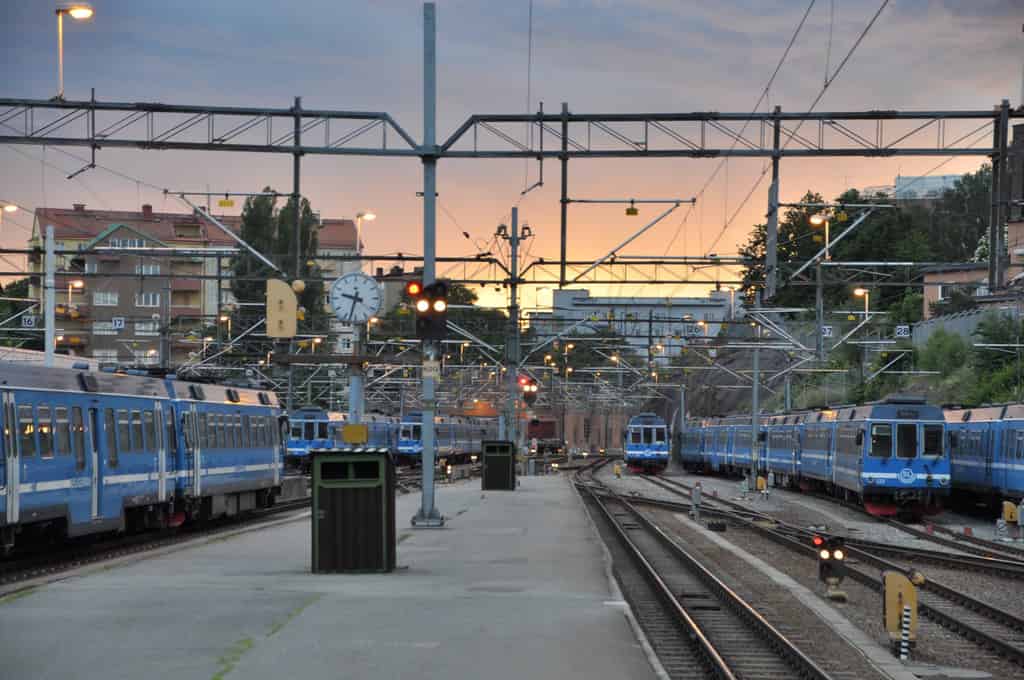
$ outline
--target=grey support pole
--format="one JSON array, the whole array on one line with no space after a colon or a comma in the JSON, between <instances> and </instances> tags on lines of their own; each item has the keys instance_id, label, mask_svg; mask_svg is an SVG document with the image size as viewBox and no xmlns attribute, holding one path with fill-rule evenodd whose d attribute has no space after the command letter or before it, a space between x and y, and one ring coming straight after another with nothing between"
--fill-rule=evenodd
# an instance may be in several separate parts
<instances>
[{"instance_id":1,"label":"grey support pole","mask_svg":"<svg viewBox=\"0 0 1024 680\"><path fill-rule=\"evenodd\" d=\"M56 267L54 229L52 225L47 225L45 235L45 257L44 300L44 365L51 368L54 364L55 342L55 271Z\"/></svg>"},{"instance_id":2,"label":"grey support pole","mask_svg":"<svg viewBox=\"0 0 1024 680\"><path fill-rule=\"evenodd\" d=\"M518 294L518 246L519 242L518 207L512 207L511 212L510 239L510 266L511 272L509 318L510 328L507 345L507 374L506 378L508 387L508 423L506 429L506 439L517 446L518 442L518 420L516 411L518 383L519 349L519 317Z\"/></svg>"},{"instance_id":3,"label":"grey support pole","mask_svg":"<svg viewBox=\"0 0 1024 680\"><path fill-rule=\"evenodd\" d=\"M821 261L819 260L816 265L816 295L815 302L816 324L817 328L816 335L816 353L819 361L823 361L825 357L824 352L823 327L824 323L823 308L823 273Z\"/></svg>"},{"instance_id":4,"label":"grey support pole","mask_svg":"<svg viewBox=\"0 0 1024 680\"><path fill-rule=\"evenodd\" d=\"M436 8L434 2L426 2L424 6L424 136L421 148L421 157L423 165L423 207L424 240L423 283L425 287L435 282L436 239L436 175L437 149L435 140L436 130ZM421 508L411 521L414 527L443 527L444 520L435 506L434 489L435 439L435 386L433 377L424 375L422 380L423 392L422 438L423 450L421 463L422 475ZM438 360L439 342L424 340L423 345L423 360Z\"/></svg>"},{"instance_id":5,"label":"grey support pole","mask_svg":"<svg viewBox=\"0 0 1024 680\"><path fill-rule=\"evenodd\" d=\"M1004 236L1003 230L1008 212L1008 186L1007 177L1008 173L1007 152L1009 129L1008 117L1009 113L1009 101L1004 99L1001 103L998 127L998 157L994 159L992 179L996 219L996 242L998 246L996 262L996 282L998 288L1002 288L1005 281L1005 273L1002 260L1003 240Z\"/></svg>"},{"instance_id":6,"label":"grey support pole","mask_svg":"<svg viewBox=\"0 0 1024 680\"><path fill-rule=\"evenodd\" d=\"M563 102L561 113L561 152L560 156L561 174L560 226L560 272L559 287L565 287L567 280L566 271L567 249L567 211L569 200L568 195L568 116L569 112L567 102Z\"/></svg>"},{"instance_id":7,"label":"grey support pole","mask_svg":"<svg viewBox=\"0 0 1024 680\"><path fill-rule=\"evenodd\" d=\"M777 252L778 230L779 176L780 121L778 117L781 111L781 106L775 106L774 113L776 117L774 121L773 137L772 177L769 189L769 200L766 233L765 268L765 291L767 299L772 299L776 293L777 285Z\"/></svg>"},{"instance_id":8,"label":"grey support pole","mask_svg":"<svg viewBox=\"0 0 1024 680\"><path fill-rule=\"evenodd\" d=\"M301 130L302 126L301 97L296 96L294 101L293 164L293 197L295 209L294 224L295 235L292 241L295 249L294 270L294 280L299 280L301 273L301 215L300 206L301 196L300 181L301 159ZM292 412L294 404L294 364L290 362L288 366L287 412ZM294 340L289 340L289 353L294 354L295 350ZM287 271L287 264L283 267Z\"/></svg>"},{"instance_id":9,"label":"grey support pole","mask_svg":"<svg viewBox=\"0 0 1024 680\"><path fill-rule=\"evenodd\" d=\"M364 410L364 378L362 365L349 364L349 422L353 424L359 424L363 422ZM361 356L363 349L363 338L364 330L361 324L355 327L356 339L354 349L356 356Z\"/></svg>"},{"instance_id":10,"label":"grey support pole","mask_svg":"<svg viewBox=\"0 0 1024 680\"><path fill-rule=\"evenodd\" d=\"M756 477L760 468L759 447L758 436L759 432L760 390L760 351L759 346L761 335L761 328L758 324L756 331L756 343L753 351L752 380L751 432L751 447L752 457L751 461L753 470Z\"/></svg>"}]
</instances>

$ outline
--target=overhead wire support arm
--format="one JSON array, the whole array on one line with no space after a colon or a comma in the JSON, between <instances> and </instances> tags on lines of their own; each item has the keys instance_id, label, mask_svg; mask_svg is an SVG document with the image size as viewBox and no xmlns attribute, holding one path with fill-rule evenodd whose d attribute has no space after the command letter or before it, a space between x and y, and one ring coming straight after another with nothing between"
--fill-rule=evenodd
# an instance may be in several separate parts
<instances>
[{"instance_id":1,"label":"overhead wire support arm","mask_svg":"<svg viewBox=\"0 0 1024 680\"><path fill-rule=\"evenodd\" d=\"M193 203L183 194L178 194L179 199L191 207L196 214L202 217L211 224L218 228L251 253L258 259L272 269L283 275L283 271L226 226L214 217L202 207L198 206Z\"/></svg>"}]
</instances>

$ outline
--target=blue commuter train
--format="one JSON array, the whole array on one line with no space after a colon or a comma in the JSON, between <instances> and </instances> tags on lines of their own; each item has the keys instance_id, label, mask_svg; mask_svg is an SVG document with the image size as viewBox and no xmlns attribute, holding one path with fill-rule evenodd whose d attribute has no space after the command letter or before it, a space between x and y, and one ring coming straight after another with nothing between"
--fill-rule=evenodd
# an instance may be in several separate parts
<instances>
[{"instance_id":1,"label":"blue commuter train","mask_svg":"<svg viewBox=\"0 0 1024 680\"><path fill-rule=\"evenodd\" d=\"M482 452L482 441L497 439L497 427L495 418L486 418L463 416L435 416L435 447L437 458L443 458L452 463L470 462ZM399 464L419 465L423 452L422 433L422 422L423 414L419 412L411 412L402 417L398 431L396 460Z\"/></svg>"},{"instance_id":2,"label":"blue commuter train","mask_svg":"<svg viewBox=\"0 0 1024 680\"><path fill-rule=\"evenodd\" d=\"M951 465L944 435L944 418L941 409L917 397L893 396L881 402L791 414L762 416L754 445L750 418L713 418L689 421L682 437L681 458L684 467L736 474L773 474L777 484L805 488L817 488L862 504L871 514L884 515L909 514L918 516L935 511L951 489Z\"/></svg>"},{"instance_id":3,"label":"blue commuter train","mask_svg":"<svg viewBox=\"0 0 1024 680\"><path fill-rule=\"evenodd\" d=\"M946 426L951 459L954 491L967 493L991 503L1003 500L1020 501L1024 496L1024 404L1009 404L968 409L953 408L945 411Z\"/></svg>"},{"instance_id":4,"label":"blue commuter train","mask_svg":"<svg viewBox=\"0 0 1024 680\"><path fill-rule=\"evenodd\" d=\"M10 550L18 534L27 531L62 536L179 525L183 521L228 515L272 504L280 489L283 461L284 415L273 392L188 382L175 379L34 366L0 362L0 418L3 435L0 439L0 547Z\"/></svg>"},{"instance_id":5,"label":"blue commuter train","mask_svg":"<svg viewBox=\"0 0 1024 680\"><path fill-rule=\"evenodd\" d=\"M303 407L289 414L290 432L287 447L286 463L288 467L309 471L309 454L311 450L335 447L343 444L342 429L349 421L348 414L324 410L318 407ZM397 418L373 414L364 416L362 423L367 426L368 433L367 448L385 448L392 452L396 449L397 426Z\"/></svg>"},{"instance_id":6,"label":"blue commuter train","mask_svg":"<svg viewBox=\"0 0 1024 680\"><path fill-rule=\"evenodd\" d=\"M658 473L667 467L669 459L669 433L664 419L654 413L642 413L629 418L624 435L624 459L629 469L638 472Z\"/></svg>"}]
</instances>

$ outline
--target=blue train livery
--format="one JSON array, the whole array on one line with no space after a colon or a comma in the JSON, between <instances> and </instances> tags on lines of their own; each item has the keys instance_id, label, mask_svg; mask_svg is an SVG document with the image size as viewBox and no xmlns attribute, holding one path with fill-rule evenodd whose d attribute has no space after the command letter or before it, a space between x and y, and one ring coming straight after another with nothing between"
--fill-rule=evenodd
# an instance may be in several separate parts
<instances>
[{"instance_id":1,"label":"blue train livery","mask_svg":"<svg viewBox=\"0 0 1024 680\"><path fill-rule=\"evenodd\" d=\"M1024 496L1024 404L1010 405L985 406L972 409L949 409L945 411L947 435L950 450L954 492L970 494L993 505L1002 500L1020 501Z\"/></svg>"},{"instance_id":2,"label":"blue train livery","mask_svg":"<svg viewBox=\"0 0 1024 680\"><path fill-rule=\"evenodd\" d=\"M283 413L273 392L185 382L174 379L42 367L0 362L0 536L2 548L11 549L19 532L32 531L73 536L99 532L176 525L188 519L228 515L272 503L279 491L283 464L282 427Z\"/></svg>"},{"instance_id":3,"label":"blue train livery","mask_svg":"<svg viewBox=\"0 0 1024 680\"><path fill-rule=\"evenodd\" d=\"M435 416L435 448L437 457L453 463L471 462L482 452L482 441L497 439L496 419L467 416ZM409 412L402 417L398 427L397 450L397 462L406 465L419 465L423 452L422 435L422 424L423 414L419 412Z\"/></svg>"},{"instance_id":4,"label":"blue train livery","mask_svg":"<svg viewBox=\"0 0 1024 680\"><path fill-rule=\"evenodd\" d=\"M628 467L635 471L656 473L662 471L667 466L669 458L669 442L668 429L663 418L653 413L643 413L632 417L628 421L624 435L624 459Z\"/></svg>"},{"instance_id":5,"label":"blue train livery","mask_svg":"<svg viewBox=\"0 0 1024 680\"><path fill-rule=\"evenodd\" d=\"M881 402L798 413L761 416L755 437L750 419L742 417L696 419L689 421L681 439L680 461L687 468L735 474L772 474L777 484L820 489L861 503L871 513L881 515L911 514L916 516L937 510L942 499L949 494L953 477L945 435L945 419L941 409L917 397L893 396Z\"/></svg>"}]
</instances>

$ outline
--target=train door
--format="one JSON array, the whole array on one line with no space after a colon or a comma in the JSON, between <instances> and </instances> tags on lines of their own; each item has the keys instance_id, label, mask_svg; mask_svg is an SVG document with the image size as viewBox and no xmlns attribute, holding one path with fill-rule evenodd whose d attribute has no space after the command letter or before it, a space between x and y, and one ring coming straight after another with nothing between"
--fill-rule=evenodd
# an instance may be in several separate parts
<instances>
[{"instance_id":1,"label":"train door","mask_svg":"<svg viewBox=\"0 0 1024 680\"><path fill-rule=\"evenodd\" d=\"M199 437L200 428L198 416L194 404L190 404L182 415L182 430L185 442L185 456L184 465L186 469L187 482L186 486L192 496L199 496L201 492L201 447Z\"/></svg>"},{"instance_id":2,"label":"train door","mask_svg":"<svg viewBox=\"0 0 1024 680\"><path fill-rule=\"evenodd\" d=\"M92 520L98 519L101 515L103 473L101 462L104 458L103 449L103 442L99 410L95 408L89 408L85 426L87 430L83 439L86 445L85 458L85 464L89 467L87 471L91 489L90 509Z\"/></svg>"},{"instance_id":3,"label":"train door","mask_svg":"<svg viewBox=\"0 0 1024 680\"><path fill-rule=\"evenodd\" d=\"M13 524L19 521L19 501L20 469L18 451L18 428L12 394L8 392L3 392L1 405L3 410L3 435L0 439L0 491L4 492L6 523Z\"/></svg>"},{"instance_id":4,"label":"train door","mask_svg":"<svg viewBox=\"0 0 1024 680\"><path fill-rule=\"evenodd\" d=\"M157 452L158 488L158 502L164 502L167 498L167 488L166 484L167 472L167 453L169 445L163 425L164 423L163 404L157 402L154 406L154 426L153 431L155 434Z\"/></svg>"},{"instance_id":5,"label":"train door","mask_svg":"<svg viewBox=\"0 0 1024 680\"><path fill-rule=\"evenodd\" d=\"M992 477L993 459L997 442L995 430L991 425L985 432L984 461L984 478L983 482L984 486L990 488L992 484ZM1013 432L1003 429L1001 432L1003 442L1001 442L1005 451L1008 443L1012 441Z\"/></svg>"}]
</instances>

